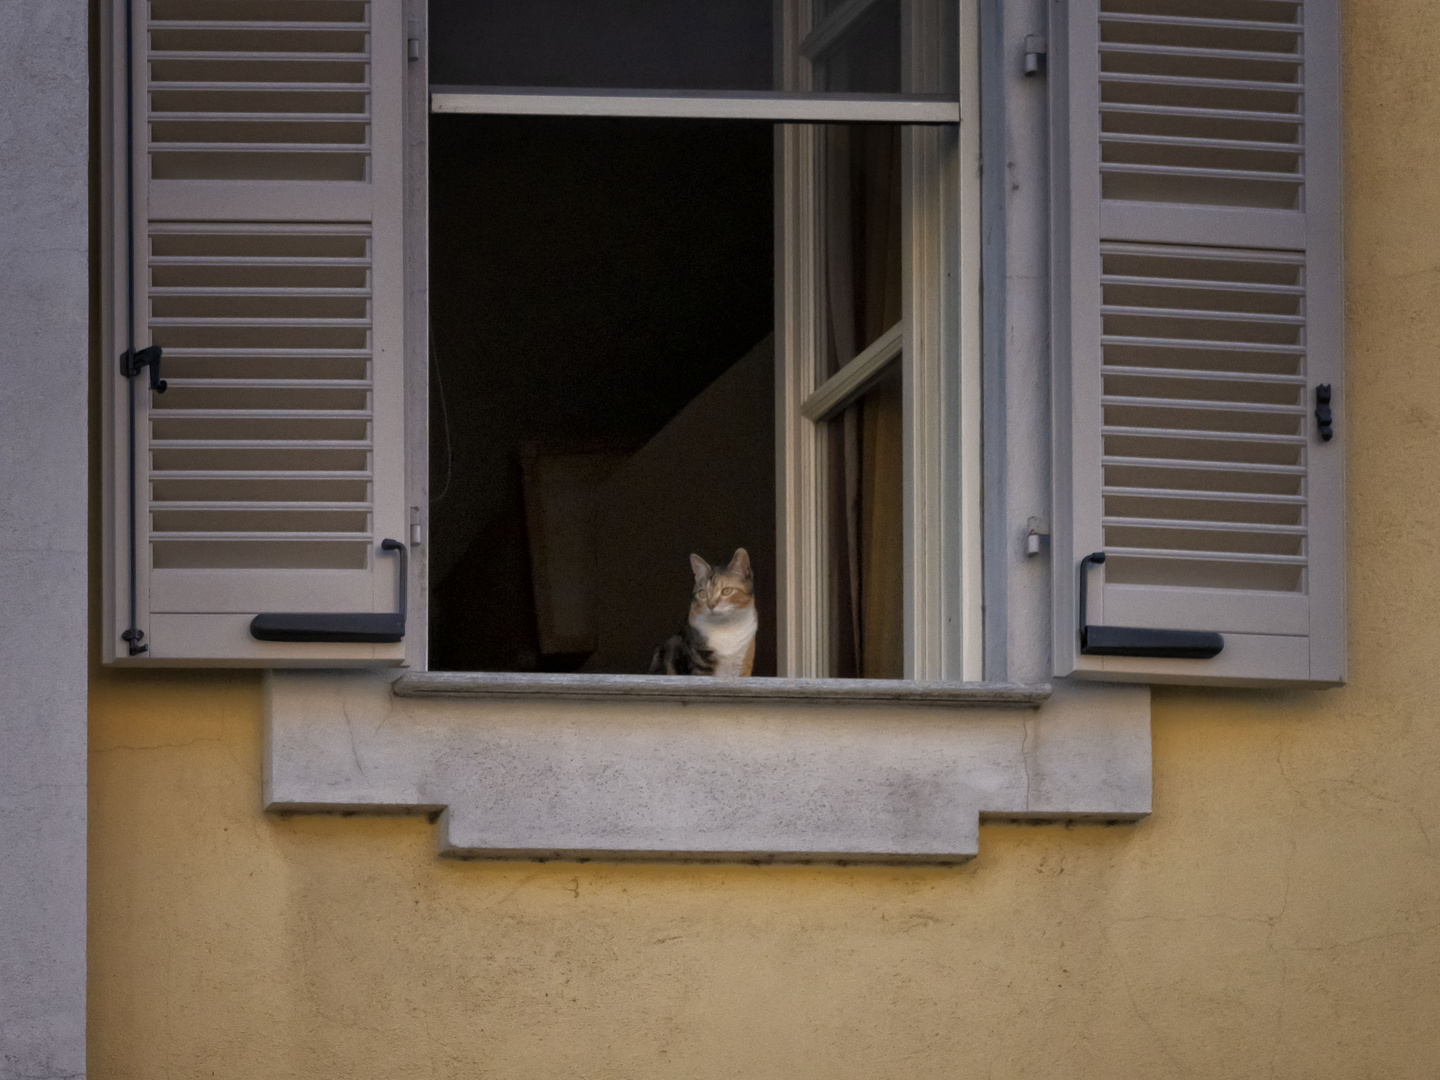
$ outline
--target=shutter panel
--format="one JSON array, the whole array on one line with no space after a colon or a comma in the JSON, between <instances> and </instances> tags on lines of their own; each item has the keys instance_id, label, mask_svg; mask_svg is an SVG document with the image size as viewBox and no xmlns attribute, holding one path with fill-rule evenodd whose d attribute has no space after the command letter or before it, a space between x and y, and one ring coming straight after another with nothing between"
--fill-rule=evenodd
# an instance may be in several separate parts
<instances>
[{"instance_id":1,"label":"shutter panel","mask_svg":"<svg viewBox=\"0 0 1440 1080\"><path fill-rule=\"evenodd\" d=\"M1056 674L1123 680L1195 683L1335 683L1343 680L1343 449L1337 0L1052 0L1053 364L1055 419L1054 650ZM1098 655L1083 651L1079 623L1081 561L1096 552L1105 560L1084 570L1090 625L1220 633L1225 647L1214 657ZM1334 438L1322 440L1315 413L1320 385L1333 387Z\"/></svg>"},{"instance_id":2,"label":"shutter panel","mask_svg":"<svg viewBox=\"0 0 1440 1080\"><path fill-rule=\"evenodd\" d=\"M387 663L401 660L404 644L260 641L250 634L250 619L262 612L372 613L397 611L402 561L379 547L385 537L408 541L404 515L402 83L405 60L400 0L133 0L134 317L136 346L160 345L167 392L154 393L136 379L137 621L149 647L144 662L273 664ZM112 651L128 660L121 634L129 625L128 404L126 379L116 372L112 395L113 477ZM124 122L116 126L116 269L112 357L126 349ZM124 108L124 3L116 3L115 88Z\"/></svg>"}]
</instances>

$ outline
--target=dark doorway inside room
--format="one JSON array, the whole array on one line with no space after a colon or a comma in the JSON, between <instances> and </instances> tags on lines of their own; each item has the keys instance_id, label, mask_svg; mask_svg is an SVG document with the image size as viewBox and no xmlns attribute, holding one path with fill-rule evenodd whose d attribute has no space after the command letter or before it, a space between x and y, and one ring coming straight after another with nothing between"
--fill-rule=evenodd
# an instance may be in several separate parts
<instances>
[{"instance_id":1,"label":"dark doorway inside room","mask_svg":"<svg viewBox=\"0 0 1440 1080\"><path fill-rule=\"evenodd\" d=\"M685 621L692 583L690 552L722 564L741 545L753 558L760 626L754 675L776 674L773 129L769 123L528 117L433 116L430 131L431 501L430 524L430 667L435 670L644 673L652 650Z\"/></svg>"}]
</instances>

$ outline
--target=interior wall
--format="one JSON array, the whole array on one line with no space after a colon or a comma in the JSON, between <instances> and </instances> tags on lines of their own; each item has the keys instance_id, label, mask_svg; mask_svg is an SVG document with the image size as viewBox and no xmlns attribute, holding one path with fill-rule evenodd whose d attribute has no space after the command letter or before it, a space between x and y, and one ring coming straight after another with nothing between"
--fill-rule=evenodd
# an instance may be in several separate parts
<instances>
[{"instance_id":1,"label":"interior wall","mask_svg":"<svg viewBox=\"0 0 1440 1080\"><path fill-rule=\"evenodd\" d=\"M693 552L715 565L725 565L739 546L751 556L758 620L754 676L775 676L777 651L775 491L774 336L770 334L690 403L604 483L597 504L598 563L605 586L597 650L582 670L605 673L645 673L654 649L687 621L694 581L688 555Z\"/></svg>"},{"instance_id":2,"label":"interior wall","mask_svg":"<svg viewBox=\"0 0 1440 1080\"><path fill-rule=\"evenodd\" d=\"M960 869L453 863L436 858L424 819L269 818L260 813L261 692L255 673L92 673L90 722L90 1076L100 1078L505 1077L743 1078L1244 1078L1422 1080L1440 1059L1440 738L1432 676L1439 650L1440 408L1432 402L1440 307L1440 82L1432 77L1440 7L1427 0L1349 0L1346 9L1349 588L1351 683L1341 690L1275 693L1167 688L1154 694L1154 815L1134 827L984 825L979 859Z\"/></svg>"}]
</instances>

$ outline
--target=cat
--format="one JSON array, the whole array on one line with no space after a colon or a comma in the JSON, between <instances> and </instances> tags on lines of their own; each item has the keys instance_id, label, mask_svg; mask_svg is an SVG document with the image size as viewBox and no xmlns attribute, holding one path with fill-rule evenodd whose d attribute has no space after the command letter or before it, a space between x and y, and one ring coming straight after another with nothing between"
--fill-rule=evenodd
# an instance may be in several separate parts
<instances>
[{"instance_id":1,"label":"cat","mask_svg":"<svg viewBox=\"0 0 1440 1080\"><path fill-rule=\"evenodd\" d=\"M688 622L684 628L654 651L649 671L654 674L742 677L752 675L758 619L754 602L753 575L747 550L739 547L727 566L716 569L698 555L691 554L690 560L695 579Z\"/></svg>"}]
</instances>

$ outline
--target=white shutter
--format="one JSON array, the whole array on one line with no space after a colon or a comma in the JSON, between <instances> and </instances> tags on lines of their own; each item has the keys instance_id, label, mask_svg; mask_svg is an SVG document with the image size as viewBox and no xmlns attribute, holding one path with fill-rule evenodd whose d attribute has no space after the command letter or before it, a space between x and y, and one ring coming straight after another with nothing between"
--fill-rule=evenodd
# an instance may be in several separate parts
<instances>
[{"instance_id":1,"label":"white shutter","mask_svg":"<svg viewBox=\"0 0 1440 1080\"><path fill-rule=\"evenodd\" d=\"M1054 650L1056 674L1124 680L1212 683L1333 683L1344 680L1343 521L1344 396L1342 377L1337 0L1052 0L1051 60L1054 250L1053 364L1055 417ZM1106 557L1086 570L1090 625L1219 633L1225 645L1213 658L1092 654L1082 651L1078 609L1081 561L1094 552ZM1322 440L1315 413L1320 385L1333 387L1334 438Z\"/></svg>"},{"instance_id":2,"label":"white shutter","mask_svg":"<svg viewBox=\"0 0 1440 1080\"><path fill-rule=\"evenodd\" d=\"M387 663L403 657L403 643L257 641L250 622L259 612L374 613L397 611L402 560L379 548L385 538L408 541L404 509L402 85L406 49L398 0L133 0L133 162L124 160L124 0L114 6L114 266L108 359L127 349L125 167L133 166L135 345L160 345L166 393L152 393L144 376L135 381L137 621L150 663ZM123 633L130 626L128 381L112 366L107 658L130 659Z\"/></svg>"}]
</instances>

